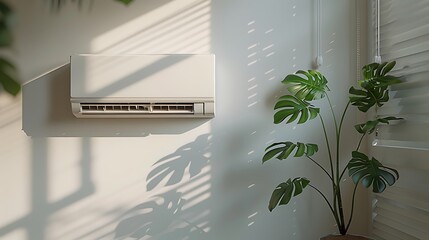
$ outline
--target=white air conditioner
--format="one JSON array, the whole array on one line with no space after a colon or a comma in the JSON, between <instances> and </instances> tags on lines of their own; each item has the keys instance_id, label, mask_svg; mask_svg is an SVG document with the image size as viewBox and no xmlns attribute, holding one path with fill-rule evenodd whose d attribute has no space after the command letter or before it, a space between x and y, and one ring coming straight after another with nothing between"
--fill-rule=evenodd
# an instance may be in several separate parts
<instances>
[{"instance_id":1,"label":"white air conditioner","mask_svg":"<svg viewBox=\"0 0 429 240\"><path fill-rule=\"evenodd\" d=\"M99 55L85 54L71 56L71 101L73 114L79 118L210 118L214 117L215 104L214 100L215 92L215 86L214 55L185 55L181 54L171 55Z\"/></svg>"}]
</instances>

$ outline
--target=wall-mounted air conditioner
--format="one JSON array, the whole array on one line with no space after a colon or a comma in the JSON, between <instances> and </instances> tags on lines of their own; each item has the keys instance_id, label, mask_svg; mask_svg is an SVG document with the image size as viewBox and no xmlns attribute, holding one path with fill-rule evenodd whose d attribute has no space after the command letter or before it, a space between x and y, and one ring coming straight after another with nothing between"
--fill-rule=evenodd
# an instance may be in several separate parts
<instances>
[{"instance_id":1,"label":"wall-mounted air conditioner","mask_svg":"<svg viewBox=\"0 0 429 240\"><path fill-rule=\"evenodd\" d=\"M73 114L79 118L210 118L214 117L215 104L214 100L215 92L215 59L214 55L185 55L181 54L173 55L98 55L86 54L71 56L71 101Z\"/></svg>"}]
</instances>

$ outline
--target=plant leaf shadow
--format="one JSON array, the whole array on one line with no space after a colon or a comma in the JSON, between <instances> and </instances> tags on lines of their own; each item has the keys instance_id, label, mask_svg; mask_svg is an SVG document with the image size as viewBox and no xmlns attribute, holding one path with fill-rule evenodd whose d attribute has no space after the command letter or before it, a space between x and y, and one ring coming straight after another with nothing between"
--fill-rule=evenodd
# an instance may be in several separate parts
<instances>
[{"instance_id":1,"label":"plant leaf shadow","mask_svg":"<svg viewBox=\"0 0 429 240\"><path fill-rule=\"evenodd\" d=\"M189 178L192 178L201 173L202 169L210 162L210 149L211 141L210 143L211 135L209 134L205 134L200 136L193 142L187 144L181 147L173 153L162 158L153 165L154 167L147 177L147 190L150 191L160 185L163 180L167 180L165 186L173 185L181 182L188 170Z\"/></svg>"},{"instance_id":2,"label":"plant leaf shadow","mask_svg":"<svg viewBox=\"0 0 429 240\"><path fill-rule=\"evenodd\" d=\"M146 179L147 183L147 192L155 191L163 193L155 195L148 200L132 208L122 215L121 220L115 228L115 239L207 239L210 230L208 200L210 197L210 156L212 134L205 134L197 137L194 141L184 145L174 152L162 158L153 165L153 169L148 175Z\"/></svg>"},{"instance_id":3,"label":"plant leaf shadow","mask_svg":"<svg viewBox=\"0 0 429 240\"><path fill-rule=\"evenodd\" d=\"M182 211L185 204L186 200L182 198L182 193L174 191L154 197L152 201L143 203L136 206L124 214L125 219L118 224L115 230L115 239L122 239L126 238L139 239L146 237L154 237L157 239L200 239L204 235L205 231L184 218Z\"/></svg>"}]
</instances>

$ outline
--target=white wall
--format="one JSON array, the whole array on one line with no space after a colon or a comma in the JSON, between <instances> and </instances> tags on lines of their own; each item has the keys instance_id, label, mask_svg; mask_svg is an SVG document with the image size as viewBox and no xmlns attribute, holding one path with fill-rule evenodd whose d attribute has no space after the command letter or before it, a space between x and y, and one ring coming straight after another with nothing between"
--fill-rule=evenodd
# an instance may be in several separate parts
<instances>
[{"instance_id":1,"label":"white wall","mask_svg":"<svg viewBox=\"0 0 429 240\"><path fill-rule=\"evenodd\" d=\"M245 239L300 240L315 239L335 230L333 218L317 193L308 191L287 206L268 212L268 201L274 186L290 177L307 176L324 190L329 190L328 182L317 169L303 159L292 159L284 162L274 161L260 165L264 149L270 142L286 140L322 143L322 136L317 119L306 126L284 125L277 126L272 123L273 105L284 89L279 82L288 73L311 68L315 52L315 1L289 0L138 0L128 8L111 1L95 1L91 10L84 5L82 11L70 4L58 13L49 11L43 1L10 1L17 14L15 57L23 80L27 81L47 71L67 63L70 55L80 53L215 53L217 61L217 116L211 120L91 120L75 119L70 112L68 66L60 67L52 73L29 82L24 86L22 116L19 98L13 99L2 94L0 101L0 131L2 142L0 148L0 239L120 239L128 234L146 239ZM338 112L346 103L348 86L356 80L356 29L355 0L324 0L322 44L325 63L321 69L330 80L331 97ZM355 221L357 232L366 233L365 210ZM351 131L344 133L351 137L343 145L350 149L354 141ZM351 111L345 125L350 127L354 122L355 114ZM367 202L363 196L360 200L364 210ZM319 158L326 158L326 151L320 151ZM323 115L330 120L329 111ZM21 131L21 119L25 132Z\"/></svg>"}]
</instances>

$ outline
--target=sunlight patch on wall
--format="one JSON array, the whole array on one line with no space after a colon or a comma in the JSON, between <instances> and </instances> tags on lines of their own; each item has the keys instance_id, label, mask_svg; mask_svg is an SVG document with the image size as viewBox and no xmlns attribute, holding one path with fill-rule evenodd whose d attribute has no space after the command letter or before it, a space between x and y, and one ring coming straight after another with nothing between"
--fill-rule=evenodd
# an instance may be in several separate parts
<instances>
[{"instance_id":1,"label":"sunlight patch on wall","mask_svg":"<svg viewBox=\"0 0 429 240\"><path fill-rule=\"evenodd\" d=\"M29 140L21 130L21 106L22 102L19 96L13 97L3 91L0 95L0 136L2 136L0 142L0 169L4 170L0 175L0 192L1 200L0 209L1 215L0 222L0 226L11 226L13 223L27 214L31 211L30 200L30 188L28 183L31 178L30 173L31 163L27 159L30 154L28 146ZM19 227L10 232L11 239L17 239L24 234ZM0 239L2 236L2 231L0 228Z\"/></svg>"},{"instance_id":2,"label":"sunlight patch on wall","mask_svg":"<svg viewBox=\"0 0 429 240\"><path fill-rule=\"evenodd\" d=\"M250 42L250 43L247 47L247 65L250 69L250 71L257 69L258 65L266 64L266 60L275 54L275 44L271 43L270 38L270 34L274 32L274 29L270 27L262 27L256 20L252 20L247 23L247 36ZM247 107L250 108L257 106L260 101L258 94L258 85L256 82L261 79L266 79L269 81L276 79L276 72L274 68L269 68L262 73L254 73L248 80L248 102ZM268 39L268 43L264 41Z\"/></svg>"},{"instance_id":3,"label":"sunlight patch on wall","mask_svg":"<svg viewBox=\"0 0 429 240\"><path fill-rule=\"evenodd\" d=\"M113 234L112 229L114 229L117 224L117 217L127 211L129 204L138 204L141 199L141 194L140 190L142 186L136 183L126 187L121 191L114 193L99 193L96 195L89 196L54 213L50 217L50 223L46 232L49 235L49 239L101 239ZM145 211L144 213L149 213L149 211Z\"/></svg>"},{"instance_id":4,"label":"sunlight patch on wall","mask_svg":"<svg viewBox=\"0 0 429 240\"><path fill-rule=\"evenodd\" d=\"M3 236L2 237L2 238L7 239L28 239L27 236L26 230L23 228L19 228L21 229L17 229Z\"/></svg>"},{"instance_id":5,"label":"sunlight patch on wall","mask_svg":"<svg viewBox=\"0 0 429 240\"><path fill-rule=\"evenodd\" d=\"M211 0L176 0L165 4L145 14L103 34L94 39L91 44L92 52L98 53L121 54L129 53L133 54L176 53L206 53L210 51L211 47L211 42L210 38L211 30Z\"/></svg>"},{"instance_id":6,"label":"sunlight patch on wall","mask_svg":"<svg viewBox=\"0 0 429 240\"><path fill-rule=\"evenodd\" d=\"M80 179L81 175L80 161L84 160L84 157L87 161L92 156L84 156L82 143L80 138L64 138L62 139L46 139L49 146L49 150L47 153L47 161L48 165L47 174L48 191L47 202L52 203L57 201L78 190L81 183ZM74 154L66 154L68 153L76 153ZM80 149L80 152L75 150Z\"/></svg>"}]
</instances>

